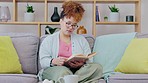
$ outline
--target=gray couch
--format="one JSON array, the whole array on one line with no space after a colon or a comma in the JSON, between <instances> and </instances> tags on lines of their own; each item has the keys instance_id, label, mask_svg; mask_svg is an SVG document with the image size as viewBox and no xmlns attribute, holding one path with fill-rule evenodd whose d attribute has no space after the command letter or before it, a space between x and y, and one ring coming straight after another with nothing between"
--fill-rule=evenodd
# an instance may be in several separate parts
<instances>
[{"instance_id":1,"label":"gray couch","mask_svg":"<svg viewBox=\"0 0 148 83\"><path fill-rule=\"evenodd\" d=\"M0 83L37 83L38 81L37 74L40 68L40 66L38 62L38 50L40 43L46 36L43 36L40 38L35 35L31 34L21 33L0 33L0 36L2 36L6 35L11 36L14 46L16 49L19 56L20 62L22 65L23 73L25 74L0 74ZM110 77L109 78L109 83L148 83L148 74L117 74ZM93 48L94 38L92 36L84 35L89 42L90 43L90 47ZM137 37L148 37L147 33L142 35L137 35ZM105 83L105 82L102 78L101 80L100 78L99 83Z\"/></svg>"},{"instance_id":2,"label":"gray couch","mask_svg":"<svg viewBox=\"0 0 148 83\"><path fill-rule=\"evenodd\" d=\"M11 36L12 41L14 45L14 47L15 47L19 57L21 65L22 65L23 73L25 74L0 74L0 83L37 83L38 81L37 77L38 69L38 65L37 56L39 44L39 38L36 36L31 34L27 34L21 33L22 34L8 33L0 33L0 36L2 36L6 35Z\"/></svg>"}]
</instances>

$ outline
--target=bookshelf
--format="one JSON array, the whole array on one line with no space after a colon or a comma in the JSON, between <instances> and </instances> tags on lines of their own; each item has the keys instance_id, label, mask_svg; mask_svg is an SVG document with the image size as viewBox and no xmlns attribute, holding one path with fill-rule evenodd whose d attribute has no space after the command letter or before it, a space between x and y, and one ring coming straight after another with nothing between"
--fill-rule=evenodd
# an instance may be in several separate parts
<instances>
[{"instance_id":1,"label":"bookshelf","mask_svg":"<svg viewBox=\"0 0 148 83\"><path fill-rule=\"evenodd\" d=\"M97 28L96 25L134 25L135 29L135 32L141 32L141 0L71 0L73 1L77 1L81 3L88 3L93 5L93 8L92 15L93 13L92 20L93 18L92 23L93 23L92 26L92 35L96 36L97 35L96 32L97 31L96 28ZM48 4L57 3L62 4L63 1L66 1L64 0L1 0L1 2L12 2L13 6L13 11L12 22L0 22L0 24L7 25L37 25L38 27L38 36L41 36L41 25L59 25L59 22L49 22L48 19ZM135 18L135 21L133 22L101 22L103 21L99 22L96 22L96 6L98 3L101 4L108 4L112 3L117 4L115 3L122 4L129 4L127 3L134 4L135 6L135 16L134 14ZM39 3L43 3L44 5L44 14L43 19L44 17L44 22L25 22L21 21L23 22L18 21L18 3L23 3L25 2Z\"/></svg>"}]
</instances>

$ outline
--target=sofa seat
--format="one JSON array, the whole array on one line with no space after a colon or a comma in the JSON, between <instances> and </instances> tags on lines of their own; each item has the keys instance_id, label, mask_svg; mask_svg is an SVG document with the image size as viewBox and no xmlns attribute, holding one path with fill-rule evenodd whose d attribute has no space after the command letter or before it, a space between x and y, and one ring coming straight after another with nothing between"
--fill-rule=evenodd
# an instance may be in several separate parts
<instances>
[{"instance_id":1,"label":"sofa seat","mask_svg":"<svg viewBox=\"0 0 148 83\"><path fill-rule=\"evenodd\" d=\"M107 83L148 83L148 74L116 74L111 76L110 76L108 81L110 81ZM99 82L100 83L106 83L104 79L100 79Z\"/></svg>"},{"instance_id":2,"label":"sofa seat","mask_svg":"<svg viewBox=\"0 0 148 83\"><path fill-rule=\"evenodd\" d=\"M113 74L110 78L109 76L109 83L148 83L148 74L116 74L114 76Z\"/></svg>"},{"instance_id":3,"label":"sofa seat","mask_svg":"<svg viewBox=\"0 0 148 83\"><path fill-rule=\"evenodd\" d=\"M32 74L0 74L0 83L37 83L38 81L37 76Z\"/></svg>"}]
</instances>

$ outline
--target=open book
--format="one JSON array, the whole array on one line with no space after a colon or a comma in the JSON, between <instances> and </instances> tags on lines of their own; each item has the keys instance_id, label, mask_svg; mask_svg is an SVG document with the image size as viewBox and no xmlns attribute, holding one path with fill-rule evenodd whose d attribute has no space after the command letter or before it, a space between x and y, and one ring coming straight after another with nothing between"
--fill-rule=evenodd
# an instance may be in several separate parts
<instances>
[{"instance_id":1,"label":"open book","mask_svg":"<svg viewBox=\"0 0 148 83\"><path fill-rule=\"evenodd\" d=\"M78 61L81 60L79 61L83 60L87 61L90 57L91 58L96 55L96 52L94 52L87 55L81 54L73 55L67 59L67 60L64 64L65 66L68 65L69 61L74 61L74 60Z\"/></svg>"}]
</instances>

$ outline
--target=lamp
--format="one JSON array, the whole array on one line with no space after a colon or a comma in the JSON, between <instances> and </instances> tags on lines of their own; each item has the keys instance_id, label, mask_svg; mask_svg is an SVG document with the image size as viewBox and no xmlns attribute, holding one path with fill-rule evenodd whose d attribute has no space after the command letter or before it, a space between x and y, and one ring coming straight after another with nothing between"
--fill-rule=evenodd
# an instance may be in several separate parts
<instances>
[{"instance_id":1,"label":"lamp","mask_svg":"<svg viewBox=\"0 0 148 83\"><path fill-rule=\"evenodd\" d=\"M0 19L2 22L6 22L11 19L10 11L8 6L0 6Z\"/></svg>"}]
</instances>

